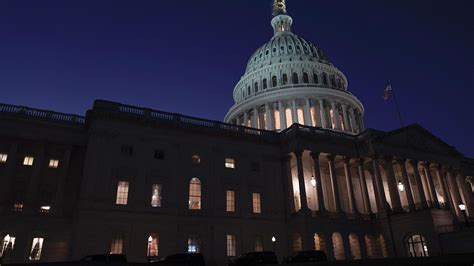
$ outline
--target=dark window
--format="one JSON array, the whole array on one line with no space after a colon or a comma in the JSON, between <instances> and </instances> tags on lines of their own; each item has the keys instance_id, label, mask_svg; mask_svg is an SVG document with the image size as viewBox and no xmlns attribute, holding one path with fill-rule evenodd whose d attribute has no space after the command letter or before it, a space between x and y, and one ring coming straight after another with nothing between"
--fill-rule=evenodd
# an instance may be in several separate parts
<instances>
[{"instance_id":1,"label":"dark window","mask_svg":"<svg viewBox=\"0 0 474 266\"><path fill-rule=\"evenodd\" d=\"M252 162L251 165L251 171L258 172L260 171L260 166L258 162Z\"/></svg>"},{"instance_id":2,"label":"dark window","mask_svg":"<svg viewBox=\"0 0 474 266\"><path fill-rule=\"evenodd\" d=\"M309 84L309 77L307 73L303 73L303 82L307 84L308 82Z\"/></svg>"},{"instance_id":3,"label":"dark window","mask_svg":"<svg viewBox=\"0 0 474 266\"><path fill-rule=\"evenodd\" d=\"M336 83L335 76L333 75L330 76L331 85L332 87L336 87Z\"/></svg>"},{"instance_id":4,"label":"dark window","mask_svg":"<svg viewBox=\"0 0 474 266\"><path fill-rule=\"evenodd\" d=\"M320 83L319 82L319 78L317 74L315 72L313 75L313 82L316 84Z\"/></svg>"},{"instance_id":5,"label":"dark window","mask_svg":"<svg viewBox=\"0 0 474 266\"><path fill-rule=\"evenodd\" d=\"M250 95L251 93L251 88L252 87L248 86L247 91L247 95Z\"/></svg>"},{"instance_id":6,"label":"dark window","mask_svg":"<svg viewBox=\"0 0 474 266\"><path fill-rule=\"evenodd\" d=\"M283 76L282 81L283 85L287 85L288 81L288 79L287 74L283 74Z\"/></svg>"},{"instance_id":7,"label":"dark window","mask_svg":"<svg viewBox=\"0 0 474 266\"><path fill-rule=\"evenodd\" d=\"M164 151L162 150L155 150L154 153L154 158L158 160L164 160L165 154L164 156Z\"/></svg>"},{"instance_id":8,"label":"dark window","mask_svg":"<svg viewBox=\"0 0 474 266\"><path fill-rule=\"evenodd\" d=\"M122 146L121 150L122 154L129 156L132 156L133 154L133 147L129 145L122 145Z\"/></svg>"},{"instance_id":9,"label":"dark window","mask_svg":"<svg viewBox=\"0 0 474 266\"><path fill-rule=\"evenodd\" d=\"M256 94L258 91L258 82L255 82L254 85L254 90Z\"/></svg>"},{"instance_id":10,"label":"dark window","mask_svg":"<svg viewBox=\"0 0 474 266\"><path fill-rule=\"evenodd\" d=\"M328 78L326 73L323 73L322 75L323 79L323 83L324 85L328 85Z\"/></svg>"},{"instance_id":11,"label":"dark window","mask_svg":"<svg viewBox=\"0 0 474 266\"><path fill-rule=\"evenodd\" d=\"M343 88L342 81L341 79L338 79L338 86L341 90Z\"/></svg>"},{"instance_id":12,"label":"dark window","mask_svg":"<svg viewBox=\"0 0 474 266\"><path fill-rule=\"evenodd\" d=\"M277 81L277 77L275 76L273 76L272 79L272 87L276 87L278 85Z\"/></svg>"},{"instance_id":13,"label":"dark window","mask_svg":"<svg viewBox=\"0 0 474 266\"><path fill-rule=\"evenodd\" d=\"M298 74L297 73L293 73L293 84L298 84L299 83Z\"/></svg>"},{"instance_id":14,"label":"dark window","mask_svg":"<svg viewBox=\"0 0 474 266\"><path fill-rule=\"evenodd\" d=\"M267 89L267 79L263 79L263 89Z\"/></svg>"}]
</instances>

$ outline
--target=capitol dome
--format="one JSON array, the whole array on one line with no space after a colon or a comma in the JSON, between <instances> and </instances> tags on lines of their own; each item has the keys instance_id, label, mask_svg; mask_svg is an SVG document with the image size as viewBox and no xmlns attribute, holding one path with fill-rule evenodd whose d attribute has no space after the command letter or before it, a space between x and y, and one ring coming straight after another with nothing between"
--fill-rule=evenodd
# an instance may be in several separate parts
<instances>
[{"instance_id":1,"label":"capitol dome","mask_svg":"<svg viewBox=\"0 0 474 266\"><path fill-rule=\"evenodd\" d=\"M295 123L353 134L357 134L364 130L363 118L364 108L360 101L348 91L348 84L347 79L343 73L328 61L322 49L310 42L298 36L290 30L294 20L286 13L286 5L284 0L275 0L271 24L274 30L274 35L271 40L255 51L248 61L245 73L234 88L233 96L235 103L225 117L225 122L261 129L281 131Z\"/></svg>"}]
</instances>

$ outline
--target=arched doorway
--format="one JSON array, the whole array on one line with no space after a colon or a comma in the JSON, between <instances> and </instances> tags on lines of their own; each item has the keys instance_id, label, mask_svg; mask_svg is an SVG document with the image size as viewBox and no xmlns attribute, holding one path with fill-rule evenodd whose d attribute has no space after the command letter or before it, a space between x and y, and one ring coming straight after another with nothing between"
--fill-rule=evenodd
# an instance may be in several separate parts
<instances>
[{"instance_id":1,"label":"arched doorway","mask_svg":"<svg viewBox=\"0 0 474 266\"><path fill-rule=\"evenodd\" d=\"M428 249L425 239L422 235L416 234L409 236L406 242L408 248L409 256L412 257L425 257L429 256Z\"/></svg>"},{"instance_id":2,"label":"arched doorway","mask_svg":"<svg viewBox=\"0 0 474 266\"><path fill-rule=\"evenodd\" d=\"M343 260L345 259L345 255L344 248L343 239L340 233L336 232L335 231L332 235L332 240L333 246L334 256L336 260Z\"/></svg>"},{"instance_id":3,"label":"arched doorway","mask_svg":"<svg viewBox=\"0 0 474 266\"><path fill-rule=\"evenodd\" d=\"M349 235L349 239L350 247L351 251L352 259L360 259L362 258L361 254L359 238L357 235L352 233L352 234Z\"/></svg>"}]
</instances>

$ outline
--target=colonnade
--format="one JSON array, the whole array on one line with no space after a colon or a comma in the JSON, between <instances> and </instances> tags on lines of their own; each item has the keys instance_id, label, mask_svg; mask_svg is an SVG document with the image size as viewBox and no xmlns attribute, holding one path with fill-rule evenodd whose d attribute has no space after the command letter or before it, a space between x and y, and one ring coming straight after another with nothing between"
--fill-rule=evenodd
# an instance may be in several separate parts
<instances>
[{"instance_id":1,"label":"colonnade","mask_svg":"<svg viewBox=\"0 0 474 266\"><path fill-rule=\"evenodd\" d=\"M259 107L255 107L250 110L244 111L235 118L230 121L235 124L261 129L272 130L283 130L290 127L293 123L297 123L308 126L317 127L358 134L364 130L362 114L358 109L349 104L343 103L336 99L325 99L306 98L302 99L283 100L269 103Z\"/></svg>"},{"instance_id":2,"label":"colonnade","mask_svg":"<svg viewBox=\"0 0 474 266\"><path fill-rule=\"evenodd\" d=\"M316 211L324 213L328 211L338 213L342 212L343 199L347 203L345 212L355 214L372 214L374 209L378 212L385 211L398 212L410 212L430 208L440 208L449 209L460 218L462 214L458 204L465 203L468 217L474 217L473 194L470 186L466 177L463 173L448 166L444 167L438 163L389 157L379 158L353 158L339 155L316 152L310 152L311 161L313 165L303 165L303 150L293 152L296 162L299 196L300 210L309 210L306 184L309 178L304 175L304 170L311 167L316 191ZM327 163L329 182L324 178L321 169L321 162ZM289 169L289 193L293 194L292 173ZM339 190L343 187L347 187L347 198L342 199ZM343 168L344 178L338 178L336 167ZM290 195L290 209L297 211L298 207L293 204L292 195ZM354 184L353 173L358 174L360 184ZM291 156L287 156L286 167L291 167ZM367 173L369 174L373 189L369 189ZM360 192L356 196L354 186L360 185ZM358 208L357 199L362 202ZM375 206L371 206L371 200L375 202ZM368 192L373 190L373 196ZM331 195L324 195L324 193L331 193ZM325 203L325 199L332 201Z\"/></svg>"}]
</instances>

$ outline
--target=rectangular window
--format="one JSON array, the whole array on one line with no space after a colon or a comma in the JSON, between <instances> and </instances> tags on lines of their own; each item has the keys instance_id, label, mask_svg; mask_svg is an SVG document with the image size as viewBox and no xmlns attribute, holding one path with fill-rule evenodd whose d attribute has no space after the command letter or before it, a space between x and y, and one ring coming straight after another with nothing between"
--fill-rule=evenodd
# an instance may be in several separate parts
<instances>
[{"instance_id":1,"label":"rectangular window","mask_svg":"<svg viewBox=\"0 0 474 266\"><path fill-rule=\"evenodd\" d=\"M6 235L3 239L2 243L1 241L2 246L0 246L0 258L2 257L4 253L7 254L12 254L10 253L14 248L16 237L8 235Z\"/></svg>"},{"instance_id":2,"label":"rectangular window","mask_svg":"<svg viewBox=\"0 0 474 266\"><path fill-rule=\"evenodd\" d=\"M275 124L275 128L276 130L280 130L281 128L280 112L279 110L275 110L274 113Z\"/></svg>"},{"instance_id":3,"label":"rectangular window","mask_svg":"<svg viewBox=\"0 0 474 266\"><path fill-rule=\"evenodd\" d=\"M147 256L150 257L158 257L159 255L159 239L158 234L153 233L151 234L150 234L147 240L148 242Z\"/></svg>"},{"instance_id":4,"label":"rectangular window","mask_svg":"<svg viewBox=\"0 0 474 266\"><path fill-rule=\"evenodd\" d=\"M164 160L165 157L164 152L163 150L155 150L154 153L154 158L158 160Z\"/></svg>"},{"instance_id":5,"label":"rectangular window","mask_svg":"<svg viewBox=\"0 0 474 266\"><path fill-rule=\"evenodd\" d=\"M44 238L34 238L32 244L32 245L29 256L29 260L33 261L37 261L40 260L43 246Z\"/></svg>"},{"instance_id":6,"label":"rectangular window","mask_svg":"<svg viewBox=\"0 0 474 266\"><path fill-rule=\"evenodd\" d=\"M264 250L264 246L263 241L264 241L263 236L259 235L257 237L256 235L255 242L255 252L262 252Z\"/></svg>"},{"instance_id":7,"label":"rectangular window","mask_svg":"<svg viewBox=\"0 0 474 266\"><path fill-rule=\"evenodd\" d=\"M235 169L235 159L231 158L226 158L225 161L225 167L231 169Z\"/></svg>"},{"instance_id":8,"label":"rectangular window","mask_svg":"<svg viewBox=\"0 0 474 266\"><path fill-rule=\"evenodd\" d=\"M59 164L59 160L53 159L52 158L49 162L49 168L58 168Z\"/></svg>"},{"instance_id":9,"label":"rectangular window","mask_svg":"<svg viewBox=\"0 0 474 266\"><path fill-rule=\"evenodd\" d=\"M302 251L302 240L301 235L297 234L295 234L294 236L293 234L292 249L295 252Z\"/></svg>"},{"instance_id":10,"label":"rectangular window","mask_svg":"<svg viewBox=\"0 0 474 266\"><path fill-rule=\"evenodd\" d=\"M226 211L229 212L235 212L235 192L233 191L226 191Z\"/></svg>"},{"instance_id":11,"label":"rectangular window","mask_svg":"<svg viewBox=\"0 0 474 266\"><path fill-rule=\"evenodd\" d=\"M30 156L25 156L27 157L24 157L23 165L27 166L31 166L33 165L34 157Z\"/></svg>"},{"instance_id":12,"label":"rectangular window","mask_svg":"<svg viewBox=\"0 0 474 266\"><path fill-rule=\"evenodd\" d=\"M303 125L305 124L304 117L304 113L302 109L300 108L298 108L297 111L297 115L298 123Z\"/></svg>"},{"instance_id":13,"label":"rectangular window","mask_svg":"<svg viewBox=\"0 0 474 266\"><path fill-rule=\"evenodd\" d=\"M188 253L200 253L201 250L200 247L201 242L199 236L197 235L190 235L188 238Z\"/></svg>"},{"instance_id":14,"label":"rectangular window","mask_svg":"<svg viewBox=\"0 0 474 266\"><path fill-rule=\"evenodd\" d=\"M7 161L8 155L6 154L0 154L0 163L6 163Z\"/></svg>"},{"instance_id":15,"label":"rectangular window","mask_svg":"<svg viewBox=\"0 0 474 266\"><path fill-rule=\"evenodd\" d=\"M253 213L258 214L262 213L261 212L261 197L260 193L252 193L253 211Z\"/></svg>"},{"instance_id":16,"label":"rectangular window","mask_svg":"<svg viewBox=\"0 0 474 266\"><path fill-rule=\"evenodd\" d=\"M317 112L315 107L311 107L310 109L311 117L311 122L313 127L316 127L317 125L318 118L317 116Z\"/></svg>"},{"instance_id":17,"label":"rectangular window","mask_svg":"<svg viewBox=\"0 0 474 266\"><path fill-rule=\"evenodd\" d=\"M43 206L41 206L40 209L40 213L49 213L51 209L51 206L45 205Z\"/></svg>"},{"instance_id":18,"label":"rectangular window","mask_svg":"<svg viewBox=\"0 0 474 266\"><path fill-rule=\"evenodd\" d=\"M151 203L152 207L161 207L162 193L162 186L158 184L154 184L152 188L152 192Z\"/></svg>"},{"instance_id":19,"label":"rectangular window","mask_svg":"<svg viewBox=\"0 0 474 266\"><path fill-rule=\"evenodd\" d=\"M251 165L251 170L255 172L259 172L260 170L260 166L258 162L252 162Z\"/></svg>"},{"instance_id":20,"label":"rectangular window","mask_svg":"<svg viewBox=\"0 0 474 266\"><path fill-rule=\"evenodd\" d=\"M122 254L123 252L123 237L120 235L116 235L112 238L111 245L110 254Z\"/></svg>"},{"instance_id":21,"label":"rectangular window","mask_svg":"<svg viewBox=\"0 0 474 266\"><path fill-rule=\"evenodd\" d=\"M122 154L129 156L132 156L133 154L133 147L129 145L122 145L121 150Z\"/></svg>"},{"instance_id":22,"label":"rectangular window","mask_svg":"<svg viewBox=\"0 0 474 266\"><path fill-rule=\"evenodd\" d=\"M23 203L16 202L18 203L14 203L13 208L14 211L17 212L21 212L23 209Z\"/></svg>"},{"instance_id":23,"label":"rectangular window","mask_svg":"<svg viewBox=\"0 0 474 266\"><path fill-rule=\"evenodd\" d=\"M227 256L230 257L235 257L236 255L236 236L234 235L227 235Z\"/></svg>"},{"instance_id":24,"label":"rectangular window","mask_svg":"<svg viewBox=\"0 0 474 266\"><path fill-rule=\"evenodd\" d=\"M127 205L128 201L129 183L128 181L119 181L117 189L116 202L117 205Z\"/></svg>"}]
</instances>

